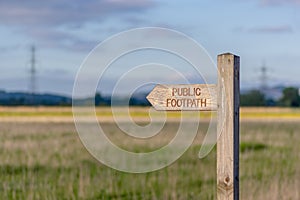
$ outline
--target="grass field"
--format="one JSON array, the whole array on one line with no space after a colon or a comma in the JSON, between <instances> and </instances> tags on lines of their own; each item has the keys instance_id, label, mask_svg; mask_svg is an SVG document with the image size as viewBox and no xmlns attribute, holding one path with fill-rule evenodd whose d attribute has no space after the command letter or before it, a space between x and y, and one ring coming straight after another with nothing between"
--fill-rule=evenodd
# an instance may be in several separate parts
<instances>
[{"instance_id":1,"label":"grass field","mask_svg":"<svg viewBox=\"0 0 300 200\"><path fill-rule=\"evenodd\" d=\"M198 135L193 144L183 156L170 166L159 171L143 174L132 174L115 171L99 163L87 152L81 143L75 129L70 108L9 108L1 107L0 115L0 199L155 199L216 199L216 159L215 150L204 159L198 159L198 154L207 124L209 113L203 115L204 119L200 124ZM240 194L242 199L300 199L300 110L296 109L262 108L242 108L241 115ZM165 145L178 128L178 113L172 112L167 115L174 120L168 121L161 135L169 135L170 137L159 138L154 137L150 141L128 145L128 150L139 148L138 151L148 150L156 146ZM129 142L120 136L120 130L111 120L111 112L106 108L100 108L96 110L99 118L106 119L101 125L109 132L111 140L120 145ZM146 123L149 118L146 108L134 108L131 115L137 121L141 118L141 124ZM121 108L118 115L125 115ZM160 118L160 113L154 116ZM191 118L195 115L191 113Z\"/></svg>"}]
</instances>

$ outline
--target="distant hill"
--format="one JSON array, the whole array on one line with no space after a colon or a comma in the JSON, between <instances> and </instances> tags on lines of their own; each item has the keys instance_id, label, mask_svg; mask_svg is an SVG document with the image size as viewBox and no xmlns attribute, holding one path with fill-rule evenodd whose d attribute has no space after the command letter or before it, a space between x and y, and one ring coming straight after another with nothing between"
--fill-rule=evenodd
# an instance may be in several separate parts
<instances>
[{"instance_id":1,"label":"distant hill","mask_svg":"<svg viewBox=\"0 0 300 200\"><path fill-rule=\"evenodd\" d=\"M33 94L22 92L10 92L0 91L0 105L11 106L16 106L20 105L29 106L39 105L50 106L67 106L72 104L72 99L68 97L58 95L50 94Z\"/></svg>"},{"instance_id":2,"label":"distant hill","mask_svg":"<svg viewBox=\"0 0 300 200\"><path fill-rule=\"evenodd\" d=\"M51 94L33 94L22 92L10 92L0 91L0 105L5 106L72 106L72 98L64 96ZM143 93L134 93L131 97L128 103L128 98L122 96L118 97L114 97L114 105L119 106L131 105L132 106L146 106L150 105L146 98L147 94ZM111 96L103 96L98 93L94 97L90 97L79 99L75 99L74 103L78 106L84 106L91 105L94 100L96 106L107 106L111 105Z\"/></svg>"},{"instance_id":3,"label":"distant hill","mask_svg":"<svg viewBox=\"0 0 300 200\"><path fill-rule=\"evenodd\" d=\"M143 93L135 93L129 98L125 96L114 96L113 103L113 105L116 106L128 106L126 105L135 106L150 106L150 104L146 98L147 94ZM96 106L110 106L112 103L112 101L111 96L101 96L98 92L95 96L95 99L92 98L94 97L90 97L81 99L75 99L74 104L78 106L84 106L91 105L94 100Z\"/></svg>"}]
</instances>

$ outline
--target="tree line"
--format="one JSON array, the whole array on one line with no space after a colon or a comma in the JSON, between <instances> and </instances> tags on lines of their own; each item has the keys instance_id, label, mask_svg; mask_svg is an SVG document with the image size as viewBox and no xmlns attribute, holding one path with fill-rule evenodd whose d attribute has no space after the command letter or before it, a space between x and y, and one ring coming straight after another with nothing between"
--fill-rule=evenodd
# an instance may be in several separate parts
<instances>
[{"instance_id":1,"label":"tree line","mask_svg":"<svg viewBox=\"0 0 300 200\"><path fill-rule=\"evenodd\" d=\"M12 93L0 92L0 105L11 106L25 105L28 106L38 105L53 106L72 106L72 99L68 97L58 96L59 95L40 94ZM262 92L258 90L252 90L246 93L240 95L240 106L271 106L294 107L300 107L300 100L298 88L292 87L286 87L282 92L282 97L276 100L269 98ZM134 95L130 98L129 103L127 98L119 98L115 99L115 105L123 106L124 105L137 106L150 106L150 105L146 98L147 94L140 94L138 95ZM75 100L76 105L90 105L94 102L96 106L111 106L111 97L107 96L103 97L99 92L93 97L88 98Z\"/></svg>"},{"instance_id":2,"label":"tree line","mask_svg":"<svg viewBox=\"0 0 300 200\"><path fill-rule=\"evenodd\" d=\"M268 98L262 92L258 90L252 90L244 94L241 94L240 99L240 105L243 106L271 106L292 107L299 107L300 105L300 99L299 92L298 88L292 87L288 87L284 89L282 93L282 97L280 99L276 100Z\"/></svg>"}]
</instances>

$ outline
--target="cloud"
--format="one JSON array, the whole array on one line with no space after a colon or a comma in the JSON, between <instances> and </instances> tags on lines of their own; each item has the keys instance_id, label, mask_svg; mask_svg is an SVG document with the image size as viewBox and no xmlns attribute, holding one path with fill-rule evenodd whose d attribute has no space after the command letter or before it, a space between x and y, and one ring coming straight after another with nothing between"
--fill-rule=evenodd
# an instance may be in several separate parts
<instances>
[{"instance_id":1,"label":"cloud","mask_svg":"<svg viewBox=\"0 0 300 200\"><path fill-rule=\"evenodd\" d=\"M87 1L83 0L76 0L72 1L66 0L53 0L49 1L31 0L5 0L0 2L0 21L1 25L9 28L11 27L19 33L29 36L39 43L43 43L46 47L56 47L73 48L84 50L90 49L100 41L93 41L77 36L70 34L69 30L75 29L79 29L88 23L94 23L99 25L108 18L123 18L123 14L138 14L156 6L156 3L152 0L91 0ZM123 23L129 23L125 18ZM58 31L63 27L64 27L64 31ZM134 23L133 18L132 18L130 23ZM139 22L137 18L135 23ZM80 48L78 48L78 44L80 44Z\"/></svg>"},{"instance_id":2,"label":"cloud","mask_svg":"<svg viewBox=\"0 0 300 200\"><path fill-rule=\"evenodd\" d=\"M248 28L242 27L237 27L233 29L234 32L243 33L255 33L272 34L280 34L291 33L293 32L293 28L289 25L278 25L276 26L264 26Z\"/></svg>"},{"instance_id":3,"label":"cloud","mask_svg":"<svg viewBox=\"0 0 300 200\"><path fill-rule=\"evenodd\" d=\"M289 33L293 32L293 30L291 26L287 25L281 25L277 26L273 26L259 27L252 28L248 30L248 32L253 33Z\"/></svg>"},{"instance_id":4,"label":"cloud","mask_svg":"<svg viewBox=\"0 0 300 200\"><path fill-rule=\"evenodd\" d=\"M0 6L0 20L2 24L11 25L22 25L49 26L53 26L69 24L80 24L89 21L94 21L98 22L105 19L107 17L122 13L131 12L139 12L144 11L156 5L154 2L149 0L91 0L87 1L83 0L79 0L70 2L69 0L53 0L49 1L31 0L7 0L5 1L1 1Z\"/></svg>"},{"instance_id":5,"label":"cloud","mask_svg":"<svg viewBox=\"0 0 300 200\"><path fill-rule=\"evenodd\" d=\"M93 47L99 43L99 41L92 40L76 36L68 32L52 29L48 29L42 28L38 29L24 28L22 31L27 35L40 41L39 46L45 47L48 48L57 48L75 51L88 51L92 50Z\"/></svg>"},{"instance_id":6,"label":"cloud","mask_svg":"<svg viewBox=\"0 0 300 200\"><path fill-rule=\"evenodd\" d=\"M129 25L134 26L138 26L143 24L147 24L150 22L148 21L147 20L140 17L133 16L129 16L129 17L124 18L124 22L125 20Z\"/></svg>"},{"instance_id":7,"label":"cloud","mask_svg":"<svg viewBox=\"0 0 300 200\"><path fill-rule=\"evenodd\" d=\"M300 5L300 0L260 0L260 4L263 6L272 6L276 5L289 4L296 5Z\"/></svg>"},{"instance_id":8,"label":"cloud","mask_svg":"<svg viewBox=\"0 0 300 200\"><path fill-rule=\"evenodd\" d=\"M2 54L5 53L15 51L22 48L22 45L18 44L14 44L16 45L9 45L11 46L4 45L0 45L0 51Z\"/></svg>"}]
</instances>

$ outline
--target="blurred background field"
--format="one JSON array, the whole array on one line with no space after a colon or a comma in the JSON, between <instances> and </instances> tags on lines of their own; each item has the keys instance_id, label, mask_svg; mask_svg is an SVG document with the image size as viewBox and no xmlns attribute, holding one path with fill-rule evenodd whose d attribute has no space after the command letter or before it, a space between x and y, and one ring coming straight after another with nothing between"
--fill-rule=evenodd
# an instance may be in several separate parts
<instances>
[{"instance_id":1,"label":"blurred background field","mask_svg":"<svg viewBox=\"0 0 300 200\"><path fill-rule=\"evenodd\" d=\"M208 123L209 113L204 114L200 123L197 137L192 145L184 155L170 166L155 172L144 174L130 174L116 171L101 164L88 153L80 141L73 122L71 107L20 107L16 108L0 107L0 114L0 195L0 199L216 199L216 158L215 149L204 159L199 159L198 154ZM240 181L241 179L240 190L241 199L300 199L300 145L300 110L285 108L241 108ZM165 144L174 136L178 127L180 114L173 112L168 113L168 120L161 133L150 140L137 142L128 137L120 136L120 131L111 118L112 114L108 108L97 108L97 117L105 119L101 124L108 133L111 140L118 145L133 151L144 152ZM130 114L135 121L141 125L149 123L148 107L132 108ZM124 109L120 108L117 114L126 116ZM160 114L153 114L154 118L160 119ZM191 119L197 114L190 112Z\"/></svg>"},{"instance_id":2,"label":"blurred background field","mask_svg":"<svg viewBox=\"0 0 300 200\"><path fill-rule=\"evenodd\" d=\"M64 120L69 121L73 121L73 115L71 107L28 107L0 107L0 120L3 121L46 121L50 120L57 121ZM254 121L260 118L264 120L274 120L295 121L300 120L300 108L284 107L242 107L240 110L241 120L245 121L253 119ZM130 117L139 120L150 120L148 110L155 110L150 107L134 107L129 108ZM96 116L104 120L113 120L113 114L110 107L96 107ZM162 118L166 114L168 118L172 118L176 121L180 120L181 112L154 112L150 113L152 117ZM199 114L203 120L208 120L212 113L208 112L195 112L187 111L186 114L192 118ZM128 116L127 111L125 107L120 107L116 109L115 115L127 117ZM82 107L80 112L84 114L86 109Z\"/></svg>"}]
</instances>

